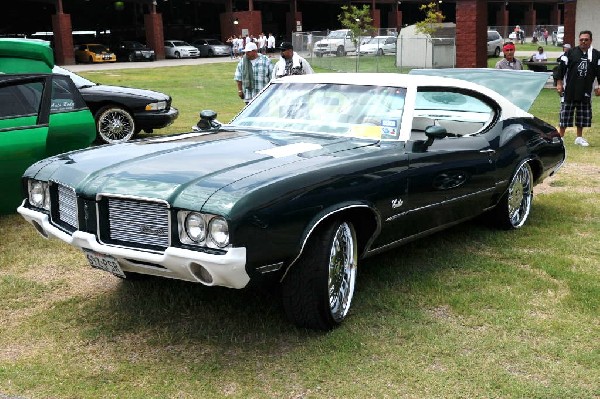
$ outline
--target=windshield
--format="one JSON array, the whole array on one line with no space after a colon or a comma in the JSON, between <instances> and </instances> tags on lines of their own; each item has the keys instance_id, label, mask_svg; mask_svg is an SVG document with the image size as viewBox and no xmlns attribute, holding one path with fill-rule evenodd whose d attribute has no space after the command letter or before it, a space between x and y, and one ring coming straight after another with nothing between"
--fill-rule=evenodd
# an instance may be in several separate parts
<instances>
[{"instance_id":1,"label":"windshield","mask_svg":"<svg viewBox=\"0 0 600 399\"><path fill-rule=\"evenodd\" d=\"M207 43L210 45L223 45L225 44L220 41L215 39L207 39Z\"/></svg>"},{"instance_id":2,"label":"windshield","mask_svg":"<svg viewBox=\"0 0 600 399\"><path fill-rule=\"evenodd\" d=\"M177 47L187 46L189 46L187 47L192 46L186 42L182 41L172 41L173 45Z\"/></svg>"},{"instance_id":3,"label":"windshield","mask_svg":"<svg viewBox=\"0 0 600 399\"><path fill-rule=\"evenodd\" d=\"M52 70L52 72L57 74L66 75L70 77L74 83L78 88L89 86L94 86L97 84L96 83L88 80L70 71L59 66L54 66Z\"/></svg>"},{"instance_id":4,"label":"windshield","mask_svg":"<svg viewBox=\"0 0 600 399\"><path fill-rule=\"evenodd\" d=\"M347 33L346 31L332 31L328 36L328 38L337 39L342 39L346 37Z\"/></svg>"},{"instance_id":5,"label":"windshield","mask_svg":"<svg viewBox=\"0 0 600 399\"><path fill-rule=\"evenodd\" d=\"M274 130L290 130L317 134L338 135L379 139L397 139L399 131L406 93L406 88L313 83L284 83L272 83L229 124L235 126Z\"/></svg>"}]
</instances>

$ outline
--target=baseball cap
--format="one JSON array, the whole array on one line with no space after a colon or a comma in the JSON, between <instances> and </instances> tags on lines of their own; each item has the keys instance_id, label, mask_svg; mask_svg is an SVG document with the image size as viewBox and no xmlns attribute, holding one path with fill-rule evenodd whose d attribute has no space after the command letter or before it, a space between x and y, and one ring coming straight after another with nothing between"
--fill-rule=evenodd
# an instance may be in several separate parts
<instances>
[{"instance_id":1,"label":"baseball cap","mask_svg":"<svg viewBox=\"0 0 600 399\"><path fill-rule=\"evenodd\" d=\"M571 47L571 45L567 43L563 45L563 48L570 49Z\"/></svg>"},{"instance_id":2,"label":"baseball cap","mask_svg":"<svg viewBox=\"0 0 600 399\"><path fill-rule=\"evenodd\" d=\"M243 50L244 52L255 51L257 50L257 46L254 42L250 42L246 44L244 49Z\"/></svg>"},{"instance_id":3,"label":"baseball cap","mask_svg":"<svg viewBox=\"0 0 600 399\"><path fill-rule=\"evenodd\" d=\"M280 46L279 47L281 51L287 50L289 49L293 49L293 47L292 43L288 42L282 42Z\"/></svg>"}]
</instances>

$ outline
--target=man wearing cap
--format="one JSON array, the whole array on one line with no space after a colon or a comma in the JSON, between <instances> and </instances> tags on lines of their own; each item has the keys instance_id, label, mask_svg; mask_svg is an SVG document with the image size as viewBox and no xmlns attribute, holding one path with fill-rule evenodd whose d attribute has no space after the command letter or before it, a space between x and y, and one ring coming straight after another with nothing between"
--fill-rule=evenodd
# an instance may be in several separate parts
<instances>
[{"instance_id":1,"label":"man wearing cap","mask_svg":"<svg viewBox=\"0 0 600 399\"><path fill-rule=\"evenodd\" d=\"M288 42L284 42L280 44L281 58L275 65L273 76L273 78L279 78L284 76L297 75L310 74L314 73L312 68L306 60L295 52L294 53L292 43Z\"/></svg>"},{"instance_id":2,"label":"man wearing cap","mask_svg":"<svg viewBox=\"0 0 600 399\"><path fill-rule=\"evenodd\" d=\"M503 52L504 58L496 63L495 68L499 69L522 70L523 68L521 61L514 57L515 53L515 45L511 42L506 42L503 47Z\"/></svg>"},{"instance_id":3,"label":"man wearing cap","mask_svg":"<svg viewBox=\"0 0 600 399\"><path fill-rule=\"evenodd\" d=\"M265 87L271 79L273 72L273 65L267 56L258 53L257 45L253 42L248 42L243 49L244 55L238 64L234 76L234 80L236 81L238 90L238 96L247 103Z\"/></svg>"}]
</instances>

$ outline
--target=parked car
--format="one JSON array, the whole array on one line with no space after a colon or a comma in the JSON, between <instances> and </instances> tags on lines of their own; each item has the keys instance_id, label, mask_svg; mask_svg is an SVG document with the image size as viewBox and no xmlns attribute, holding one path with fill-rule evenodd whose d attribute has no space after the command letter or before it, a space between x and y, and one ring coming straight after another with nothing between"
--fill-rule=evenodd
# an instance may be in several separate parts
<instances>
[{"instance_id":1,"label":"parked car","mask_svg":"<svg viewBox=\"0 0 600 399\"><path fill-rule=\"evenodd\" d=\"M349 52L353 52L357 50L353 39L352 32L348 29L333 30L324 38L316 42L313 51L317 57L321 57L325 54L334 54L337 56L345 56Z\"/></svg>"},{"instance_id":2,"label":"parked car","mask_svg":"<svg viewBox=\"0 0 600 399\"><path fill-rule=\"evenodd\" d=\"M192 42L192 45L196 47L199 51L200 57L226 56L230 55L232 50L230 46L225 44L218 40L214 39L197 39Z\"/></svg>"},{"instance_id":3,"label":"parked car","mask_svg":"<svg viewBox=\"0 0 600 399\"><path fill-rule=\"evenodd\" d=\"M360 45L359 52L360 55L377 55L392 54L396 54L396 36L376 36L369 39Z\"/></svg>"},{"instance_id":4,"label":"parked car","mask_svg":"<svg viewBox=\"0 0 600 399\"><path fill-rule=\"evenodd\" d=\"M101 44L81 44L76 47L74 54L76 63L95 63L112 62L116 62L116 55L107 47Z\"/></svg>"},{"instance_id":5,"label":"parked car","mask_svg":"<svg viewBox=\"0 0 600 399\"><path fill-rule=\"evenodd\" d=\"M487 56L499 57L501 52L502 47L504 43L504 39L502 37L497 31L493 30L487 30Z\"/></svg>"},{"instance_id":6,"label":"parked car","mask_svg":"<svg viewBox=\"0 0 600 399\"><path fill-rule=\"evenodd\" d=\"M552 32L552 44L556 46L562 46L564 43L564 26L558 26L557 30Z\"/></svg>"},{"instance_id":7,"label":"parked car","mask_svg":"<svg viewBox=\"0 0 600 399\"><path fill-rule=\"evenodd\" d=\"M155 61L155 54L154 50L147 46L139 42L135 41L122 41L113 46L118 61L126 61L130 62L139 61Z\"/></svg>"},{"instance_id":8,"label":"parked car","mask_svg":"<svg viewBox=\"0 0 600 399\"><path fill-rule=\"evenodd\" d=\"M167 40L164 42L165 50L165 56L168 58L196 58L200 56L200 53L198 49L190 44L184 41L176 40Z\"/></svg>"},{"instance_id":9,"label":"parked car","mask_svg":"<svg viewBox=\"0 0 600 399\"><path fill-rule=\"evenodd\" d=\"M98 139L107 143L114 143L127 141L142 130L147 133L152 133L154 129L159 129L170 125L178 116L178 110L171 106L172 101L171 97L163 93L149 90L117 86L104 85L93 82L59 66L55 66L53 71L70 77L78 88L95 119Z\"/></svg>"},{"instance_id":10,"label":"parked car","mask_svg":"<svg viewBox=\"0 0 600 399\"><path fill-rule=\"evenodd\" d=\"M54 62L52 50L47 42L18 39L0 39L0 180L2 184L2 194L0 198L0 214L15 212L22 199L21 176L28 166L41 159L56 154L89 146L95 138L94 119L73 83L68 77L46 73L13 73L19 70L43 70L49 71Z\"/></svg>"},{"instance_id":11,"label":"parked car","mask_svg":"<svg viewBox=\"0 0 600 399\"><path fill-rule=\"evenodd\" d=\"M57 237L83 250L90 265L122 277L150 275L184 280L205 285L240 288L267 280L281 284L284 308L289 318L299 326L327 330L339 325L347 316L353 297L359 260L487 212L499 227L509 229L522 228L530 214L534 185L556 172L565 159L565 146L555 127L536 118L495 91L466 80L421 75L334 73L290 76L273 81L227 125L218 124L215 112L203 111L196 132L106 146L50 158L29 167L22 180L29 193L19 212L46 237ZM537 95L547 79L529 71L473 70L460 70L465 78L477 78L506 92L527 106Z\"/></svg>"}]
</instances>

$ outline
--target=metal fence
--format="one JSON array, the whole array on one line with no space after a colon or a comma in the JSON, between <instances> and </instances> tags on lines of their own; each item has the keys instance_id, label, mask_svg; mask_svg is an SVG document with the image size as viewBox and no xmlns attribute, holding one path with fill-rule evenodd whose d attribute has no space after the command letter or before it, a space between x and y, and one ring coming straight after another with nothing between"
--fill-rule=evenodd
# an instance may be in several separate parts
<instances>
[{"instance_id":1,"label":"metal fence","mask_svg":"<svg viewBox=\"0 0 600 399\"><path fill-rule=\"evenodd\" d=\"M298 32L293 35L292 39L295 51L307 59L312 66L339 72L406 72L414 68L451 68L456 66L455 54L456 50L454 38L431 39L419 37L397 37L393 48L387 47L383 39L375 39L371 36L361 36L355 43L348 39L343 38L325 43L317 43L327 37L329 32ZM380 29L376 36L396 36L395 30ZM367 51L366 47L374 47L380 51ZM338 48L343 47L343 51ZM315 47L316 43L319 47Z\"/></svg>"}]
</instances>

